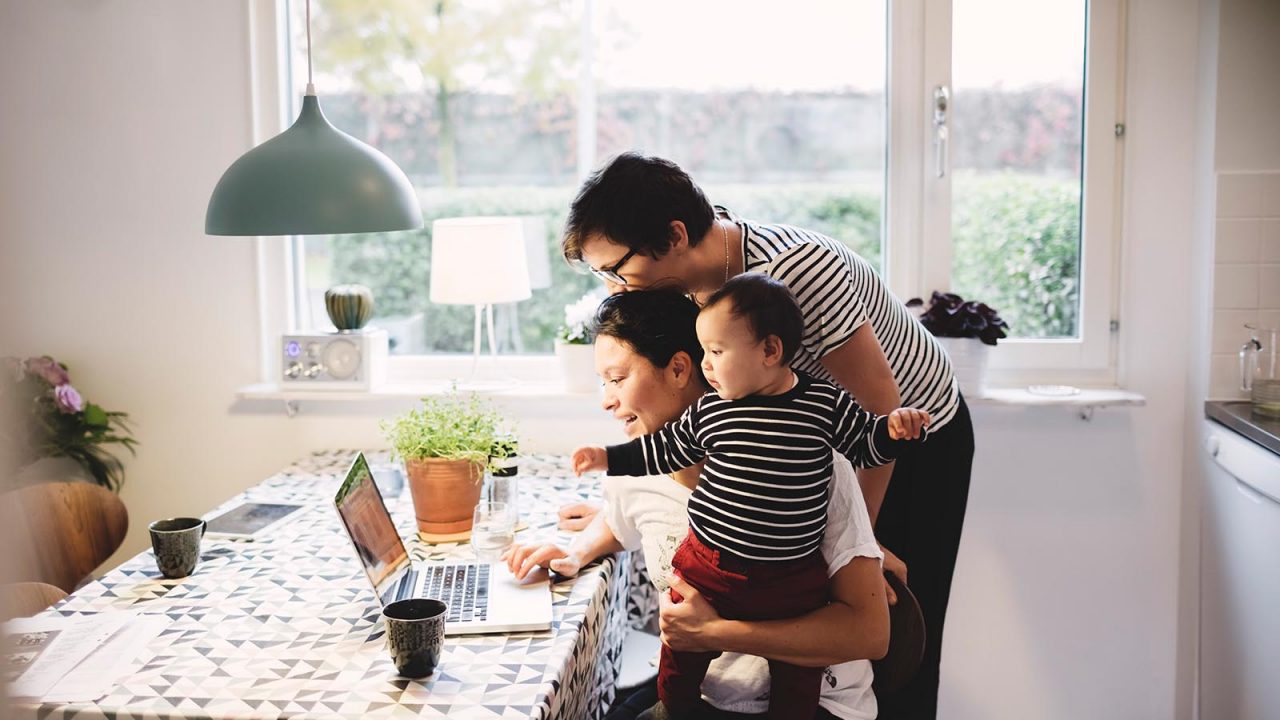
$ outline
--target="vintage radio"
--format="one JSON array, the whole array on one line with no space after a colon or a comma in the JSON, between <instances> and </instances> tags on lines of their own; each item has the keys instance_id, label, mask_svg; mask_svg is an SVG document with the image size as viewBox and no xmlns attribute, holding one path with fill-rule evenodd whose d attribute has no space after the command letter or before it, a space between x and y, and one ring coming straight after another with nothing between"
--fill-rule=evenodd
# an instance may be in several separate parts
<instances>
[{"instance_id":1,"label":"vintage radio","mask_svg":"<svg viewBox=\"0 0 1280 720\"><path fill-rule=\"evenodd\" d=\"M281 343L281 387L288 389L333 390L371 390L381 385L385 379L388 350L388 333L372 327L360 330L320 333L299 333L283 335Z\"/></svg>"}]
</instances>

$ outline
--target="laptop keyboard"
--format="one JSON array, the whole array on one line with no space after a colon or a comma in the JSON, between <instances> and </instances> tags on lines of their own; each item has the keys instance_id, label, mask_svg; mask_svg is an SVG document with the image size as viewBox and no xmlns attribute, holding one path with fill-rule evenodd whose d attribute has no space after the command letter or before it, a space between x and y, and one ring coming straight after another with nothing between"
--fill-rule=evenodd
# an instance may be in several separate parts
<instances>
[{"instance_id":1,"label":"laptop keyboard","mask_svg":"<svg viewBox=\"0 0 1280 720\"><path fill-rule=\"evenodd\" d=\"M445 622L481 622L488 619L490 564L457 564L453 565L429 565L416 568L410 575L416 574L424 578L420 597L439 599L448 606ZM397 589L396 600L412 597L414 587L419 583L407 576Z\"/></svg>"}]
</instances>

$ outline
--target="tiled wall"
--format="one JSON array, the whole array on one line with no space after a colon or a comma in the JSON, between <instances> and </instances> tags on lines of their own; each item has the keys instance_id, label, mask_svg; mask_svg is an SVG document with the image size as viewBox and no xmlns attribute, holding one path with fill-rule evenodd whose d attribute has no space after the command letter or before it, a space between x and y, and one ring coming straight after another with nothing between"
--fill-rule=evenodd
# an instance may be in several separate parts
<instances>
[{"instance_id":1,"label":"tiled wall","mask_svg":"<svg viewBox=\"0 0 1280 720\"><path fill-rule=\"evenodd\" d=\"M1243 326L1247 323L1280 329L1280 171L1271 172L1221 173L1217 174L1217 189L1213 289L1213 322L1210 397L1216 399L1246 397L1240 389L1238 350L1249 338L1248 332Z\"/></svg>"}]
</instances>

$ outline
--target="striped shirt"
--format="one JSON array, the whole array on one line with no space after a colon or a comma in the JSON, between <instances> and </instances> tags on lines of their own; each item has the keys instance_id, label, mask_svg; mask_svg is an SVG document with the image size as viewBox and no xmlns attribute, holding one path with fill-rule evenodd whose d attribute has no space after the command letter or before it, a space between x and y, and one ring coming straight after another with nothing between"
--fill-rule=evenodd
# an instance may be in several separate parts
<instances>
[{"instance_id":1,"label":"striped shirt","mask_svg":"<svg viewBox=\"0 0 1280 720\"><path fill-rule=\"evenodd\" d=\"M718 206L716 211L736 223L742 233L745 271L762 272L789 287L804 315L805 329L800 349L792 363L793 368L838 386L838 382L819 360L846 342L859 327L870 321L896 381L901 399L900 406L926 410L931 416L930 431L936 431L945 426L958 412L959 395L949 357L933 336L898 299L891 294L872 266L842 243L818 233L784 225L762 225L738 218L726 209Z\"/></svg>"},{"instance_id":2,"label":"striped shirt","mask_svg":"<svg viewBox=\"0 0 1280 720\"><path fill-rule=\"evenodd\" d=\"M856 465L873 466L890 462L907 442L889 439L887 418L864 411L846 392L798 372L796 386L782 395L749 397L728 401L712 391L702 396L678 418L654 433L608 449L608 475L650 475L674 472L706 459L697 487L688 502L691 529L704 545L748 560L783 561L803 558L820 547L827 516L828 488L832 471L832 450L839 452Z\"/></svg>"}]
</instances>

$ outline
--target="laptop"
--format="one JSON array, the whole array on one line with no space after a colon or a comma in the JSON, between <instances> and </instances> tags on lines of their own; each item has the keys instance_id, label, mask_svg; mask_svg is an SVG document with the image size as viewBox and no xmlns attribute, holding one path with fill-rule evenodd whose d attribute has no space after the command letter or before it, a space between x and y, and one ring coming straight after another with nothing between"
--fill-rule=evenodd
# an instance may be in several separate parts
<instances>
[{"instance_id":1,"label":"laptop","mask_svg":"<svg viewBox=\"0 0 1280 720\"><path fill-rule=\"evenodd\" d=\"M545 630L552 625L552 602L549 578L543 569L518 582L503 563L473 562L434 562L415 566L411 561L389 513L364 456L361 452L356 457L335 497L335 506L360 561L381 605L408 598L436 598L447 604L446 635L455 635Z\"/></svg>"}]
</instances>

